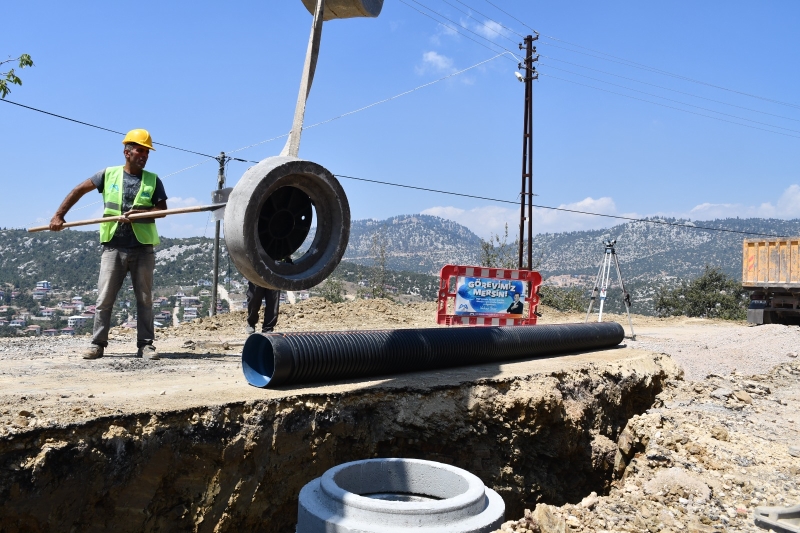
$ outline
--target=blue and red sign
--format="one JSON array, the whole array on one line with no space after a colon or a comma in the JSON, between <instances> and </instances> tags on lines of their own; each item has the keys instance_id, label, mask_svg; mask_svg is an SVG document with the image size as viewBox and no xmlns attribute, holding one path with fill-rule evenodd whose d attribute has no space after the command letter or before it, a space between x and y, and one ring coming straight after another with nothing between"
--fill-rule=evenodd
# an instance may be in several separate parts
<instances>
[{"instance_id":1,"label":"blue and red sign","mask_svg":"<svg viewBox=\"0 0 800 533\"><path fill-rule=\"evenodd\" d=\"M455 302L455 315L475 315L501 317L522 316L524 307L525 291L525 283L521 280L499 279L459 276L456 283L457 288Z\"/></svg>"}]
</instances>

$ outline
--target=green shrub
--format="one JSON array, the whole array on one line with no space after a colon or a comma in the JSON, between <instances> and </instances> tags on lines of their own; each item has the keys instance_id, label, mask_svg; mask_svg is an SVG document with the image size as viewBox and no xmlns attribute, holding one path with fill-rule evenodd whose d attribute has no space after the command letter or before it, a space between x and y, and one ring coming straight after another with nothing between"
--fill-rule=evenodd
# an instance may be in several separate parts
<instances>
[{"instance_id":1,"label":"green shrub","mask_svg":"<svg viewBox=\"0 0 800 533\"><path fill-rule=\"evenodd\" d=\"M746 318L746 311L749 301L748 292L743 289L740 282L724 273L720 268L707 266L703 274L691 281L683 281L678 287L672 288L661 286L654 297L657 316L680 316L714 318L719 318L729 320L742 320Z\"/></svg>"}]
</instances>

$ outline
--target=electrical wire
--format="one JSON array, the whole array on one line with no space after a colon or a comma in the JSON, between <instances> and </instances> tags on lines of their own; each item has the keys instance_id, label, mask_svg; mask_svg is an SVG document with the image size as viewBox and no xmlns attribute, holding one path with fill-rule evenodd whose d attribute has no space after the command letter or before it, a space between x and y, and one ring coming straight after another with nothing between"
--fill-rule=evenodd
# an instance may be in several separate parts
<instances>
[{"instance_id":1,"label":"electrical wire","mask_svg":"<svg viewBox=\"0 0 800 533\"><path fill-rule=\"evenodd\" d=\"M736 90L680 75L652 67L647 66L627 60L618 60L606 58L585 52L574 50L551 43L546 44L550 46L585 55L599 59L624 65L671 77L725 91L793 108L800 109L800 105L795 104ZM542 34L542 36L549 39L553 38Z\"/></svg>"},{"instance_id":2,"label":"electrical wire","mask_svg":"<svg viewBox=\"0 0 800 533\"><path fill-rule=\"evenodd\" d=\"M505 55L511 53L507 51L497 54L490 58L427 83L418 86L414 88L351 111L339 115L311 125L303 127L303 131L317 127L334 121L391 101L414 92L471 70ZM286 137L290 134L288 133L246 146L226 153L234 153L266 143L282 138Z\"/></svg>"},{"instance_id":3,"label":"electrical wire","mask_svg":"<svg viewBox=\"0 0 800 533\"><path fill-rule=\"evenodd\" d=\"M635 79L599 69L576 63L557 58L543 54L539 54L541 58L566 64L608 75L618 78L669 91L700 99L733 107L744 110L762 114L791 121L800 122L800 119L797 119L785 116L758 110L706 97L656 84Z\"/></svg>"},{"instance_id":4,"label":"electrical wire","mask_svg":"<svg viewBox=\"0 0 800 533\"><path fill-rule=\"evenodd\" d=\"M345 117L393 100L453 77L464 73L496 59L510 53L508 52L503 52L492 57L465 68L398 94L393 96L314 124L304 127L303 130L309 129L332 122ZM288 136L288 133L226 152L226 154L235 153L283 138ZM209 163L212 159L208 159L198 163L160 177L161 179L165 179L175 175L203 165ZM102 203L102 199L94 202L77 207L70 208L72 212L82 210L95 205ZM93 127L114 133L118 132L73 119L66 119L74 122ZM256 164L258 161L247 160L235 158L233 160L252 163ZM38 221L34 221L27 225L34 225ZM20 104L16 104L25 107L30 107Z\"/></svg>"},{"instance_id":5,"label":"electrical wire","mask_svg":"<svg viewBox=\"0 0 800 533\"><path fill-rule=\"evenodd\" d=\"M511 28L506 26L501 23L482 13L460 0L454 0L471 10L486 18L490 21L511 32L517 35L522 38L525 38L525 35Z\"/></svg>"},{"instance_id":6,"label":"electrical wire","mask_svg":"<svg viewBox=\"0 0 800 533\"><path fill-rule=\"evenodd\" d=\"M548 45L555 47L586 55L607 61L618 63L694 83L737 94L785 106L800 109L800 105L737 90L695 79L685 76L616 56L558 38L541 33L534 29L532 27L501 8L489 0L484 1L529 29L542 37L603 55L609 57L601 57L571 49L551 43ZM459 2L466 6L463 2Z\"/></svg>"},{"instance_id":7,"label":"electrical wire","mask_svg":"<svg viewBox=\"0 0 800 533\"><path fill-rule=\"evenodd\" d=\"M94 128L124 136L125 133L92 124L67 117L43 110L1 98L0 101L4 102L51 116L73 122ZM160 146L198 155L210 158L215 158L214 156L161 143L154 142L153 144Z\"/></svg>"},{"instance_id":8,"label":"electrical wire","mask_svg":"<svg viewBox=\"0 0 800 533\"><path fill-rule=\"evenodd\" d=\"M564 212L630 221L702 230L759 236L786 238L786 236L782 235L743 231L709 227L650 219L637 218L597 213L578 210L533 204L534 208ZM342 178L377 184L448 195L478 199L499 203L511 204L517 206L518 202L515 200L506 200L441 190L427 188L396 183L337 174L333 174L338 178Z\"/></svg>"},{"instance_id":9,"label":"electrical wire","mask_svg":"<svg viewBox=\"0 0 800 533\"><path fill-rule=\"evenodd\" d=\"M546 76L555 79L609 93L640 101L683 112L741 126L794 138L800 138L800 136L759 127L748 124L744 124L730 120L684 109L648 100L598 87L559 77L545 72L538 71L540 76Z\"/></svg>"},{"instance_id":10,"label":"electrical wire","mask_svg":"<svg viewBox=\"0 0 800 533\"><path fill-rule=\"evenodd\" d=\"M800 119L798 119L754 109L690 93L627 77L563 60L541 54L542 57L599 72L624 79L697 98L745 110L796 122L800 122ZM543 34L541 34L526 24L501 9L493 3L487 2L507 15L521 23L542 37L594 52L599 54L608 56L617 60L625 62L626 65L656 71L660 73L667 73L660 69L656 69L652 67L580 45L551 36ZM522 34L496 20L477 10L473 7L460 0L454 0L460 4L484 17L489 21L508 31L512 32L524 38ZM670 100L675 102L680 103L708 111L725 115L756 123L790 131L798 132L798 131L735 116L686 103ZM550 43L543 43L549 46L553 46L559 48L578 53L581 52ZM499 35L503 35L481 21L480 22L485 26ZM475 20L478 20L469 13L459 10ZM451 6L453 5L447 0L441 0ZM580 76L589 77L578 73L572 73ZM650 95L660 98L669 99L655 95ZM602 80L594 80L605 83L609 83ZM630 89L639 92L643 92L635 89Z\"/></svg>"},{"instance_id":11,"label":"electrical wire","mask_svg":"<svg viewBox=\"0 0 800 533\"><path fill-rule=\"evenodd\" d=\"M654 97L663 99L668 101L714 113L717 113L725 116L758 124L788 131L800 134L800 130L796 130L784 127L762 122L722 112L673 99L624 86L582 74L574 72L547 64L547 68L559 70L571 74L579 76L610 85Z\"/></svg>"},{"instance_id":12,"label":"electrical wire","mask_svg":"<svg viewBox=\"0 0 800 533\"><path fill-rule=\"evenodd\" d=\"M516 40L510 38L489 25L485 22L479 20L473 16L469 13L464 11L452 4L447 0L441 0L445 3L449 5L458 11L466 15L476 21L482 25L487 29L515 44L517 44ZM505 27L493 20L489 19L490 22L493 22L499 26L505 28Z\"/></svg>"},{"instance_id":13,"label":"electrical wire","mask_svg":"<svg viewBox=\"0 0 800 533\"><path fill-rule=\"evenodd\" d=\"M499 53L497 50L467 35L455 28L443 23L432 16L420 10L403 0L398 0L402 3L412 9L442 25L447 28L488 49L495 53ZM515 55L510 50L466 28L461 28L467 30L495 46L500 48L513 55ZM414 0L410 0L435 13L436 12ZM447 18L437 13L441 17L449 21Z\"/></svg>"}]
</instances>

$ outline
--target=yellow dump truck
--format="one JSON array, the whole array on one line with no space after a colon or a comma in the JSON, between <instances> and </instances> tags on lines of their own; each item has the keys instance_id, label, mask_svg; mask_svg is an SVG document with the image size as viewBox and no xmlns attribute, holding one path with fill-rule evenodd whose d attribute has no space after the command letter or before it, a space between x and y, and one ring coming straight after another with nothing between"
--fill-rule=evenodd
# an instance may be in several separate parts
<instances>
[{"instance_id":1,"label":"yellow dump truck","mask_svg":"<svg viewBox=\"0 0 800 533\"><path fill-rule=\"evenodd\" d=\"M800 325L800 236L790 238L756 239L745 239L743 245L742 286L751 292L751 299L747 314L747 321L754 324L767 324L772 323Z\"/></svg>"}]
</instances>

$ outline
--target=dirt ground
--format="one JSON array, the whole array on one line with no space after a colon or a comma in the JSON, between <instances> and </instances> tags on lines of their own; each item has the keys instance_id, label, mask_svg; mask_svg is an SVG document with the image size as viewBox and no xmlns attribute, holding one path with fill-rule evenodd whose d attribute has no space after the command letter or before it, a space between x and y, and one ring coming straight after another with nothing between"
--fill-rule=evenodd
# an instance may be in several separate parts
<instances>
[{"instance_id":1,"label":"dirt ground","mask_svg":"<svg viewBox=\"0 0 800 533\"><path fill-rule=\"evenodd\" d=\"M176 328L166 328L157 332L156 345L162 357L158 362L136 358L135 331L119 327L112 329L109 346L104 357L97 360L83 360L79 352L90 343L88 337L31 337L0 340L0 437L27 427L61 425L105 415L221 403L234 397L257 398L269 393L248 387L242 375L240 361L241 346L246 338L244 311L187 321ZM636 340L626 338L625 343L630 348L668 354L683 367L687 380L699 380L710 374L727 375L734 371L746 374L762 374L777 364L791 360L789 355L800 348L800 327L770 326L751 327L743 323L681 318L660 319L634 315L633 324ZM281 307L277 331L300 331L435 327L435 303L396 304L387 300L359 300L333 304L317 297L306 301ZM543 308L540 324L582 322L585 315ZM604 319L622 323L629 338L630 330L625 316L605 315Z\"/></svg>"},{"instance_id":2,"label":"dirt ground","mask_svg":"<svg viewBox=\"0 0 800 533\"><path fill-rule=\"evenodd\" d=\"M626 317L606 316L626 327L625 350L588 357L620 357L643 351L667 354L684 369L684 379L671 382L650 411L631 420L619 443L615 467L619 475L609 496L590 497L581 504L553 507L542 505L505 525L503 531L651 531L751 531L754 506L800 503L800 431L800 359L800 328L774 325L753 327L743 323L681 318L633 317L634 341ZM135 332L115 327L105 358L92 361L82 360L79 351L89 343L88 337L0 339L0 439L38 427L66 425L107 415L160 411L285 395L288 391L267 391L247 386L241 373L240 354L245 337L243 311L195 321L158 332L156 344L163 359L154 362L135 358ZM335 304L315 299L282 307L277 330L293 331L435 327L435 304L429 303L402 305L383 300L364 300ZM583 322L584 316L544 309L541 323ZM327 385L328 389L363 386L365 382ZM502 366L501 371L513 372L517 363ZM546 364L559 364L556 358Z\"/></svg>"}]
</instances>

